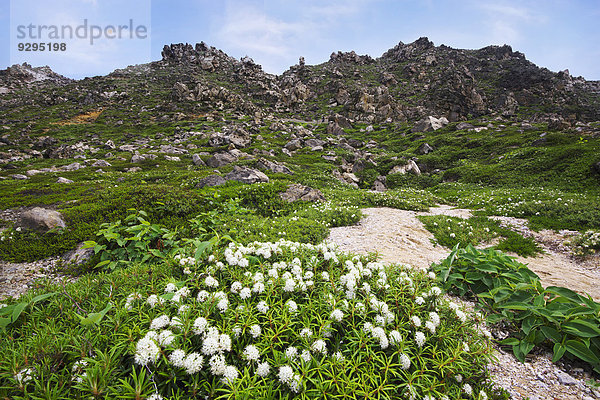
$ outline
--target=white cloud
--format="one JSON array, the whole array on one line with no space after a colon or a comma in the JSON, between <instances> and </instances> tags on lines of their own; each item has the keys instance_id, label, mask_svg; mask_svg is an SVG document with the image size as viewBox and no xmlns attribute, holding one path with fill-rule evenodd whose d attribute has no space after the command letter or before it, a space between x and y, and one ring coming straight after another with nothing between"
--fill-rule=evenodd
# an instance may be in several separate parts
<instances>
[{"instance_id":1,"label":"white cloud","mask_svg":"<svg viewBox=\"0 0 600 400\"><path fill-rule=\"evenodd\" d=\"M533 25L544 24L548 19L541 11L540 3L537 7L525 7L519 2L514 1L494 2L487 1L485 2L478 1L473 3L475 7L481 10L489 30L485 36L487 41L494 44L505 44L518 45L520 41L525 37L524 32Z\"/></svg>"}]
</instances>

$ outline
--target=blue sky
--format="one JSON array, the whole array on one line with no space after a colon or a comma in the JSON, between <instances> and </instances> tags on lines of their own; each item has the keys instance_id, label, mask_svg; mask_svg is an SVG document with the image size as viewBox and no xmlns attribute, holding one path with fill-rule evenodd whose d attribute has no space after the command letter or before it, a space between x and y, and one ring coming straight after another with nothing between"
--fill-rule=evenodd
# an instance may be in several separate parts
<instances>
[{"instance_id":1,"label":"blue sky","mask_svg":"<svg viewBox=\"0 0 600 400\"><path fill-rule=\"evenodd\" d=\"M509 44L533 62L554 71L569 69L571 74L600 81L600 0L367 0L307 0L301 1L279 0L54 0L0 0L0 69L24 60L34 65L50 65L55 71L74 78L105 74L115 69L160 59L160 52L164 44L184 42L194 43L204 41L237 58L249 55L268 72L280 73L298 61L299 56L304 56L308 65L327 61L332 51L354 51L377 57L400 41L409 43L425 35L437 45L474 49L493 44ZM17 43L27 41L17 38L17 25L81 25L84 20L103 29L134 21L135 27L139 25L149 28L145 38L98 39L92 46L86 38L67 40L67 52L26 53L17 51Z\"/></svg>"}]
</instances>

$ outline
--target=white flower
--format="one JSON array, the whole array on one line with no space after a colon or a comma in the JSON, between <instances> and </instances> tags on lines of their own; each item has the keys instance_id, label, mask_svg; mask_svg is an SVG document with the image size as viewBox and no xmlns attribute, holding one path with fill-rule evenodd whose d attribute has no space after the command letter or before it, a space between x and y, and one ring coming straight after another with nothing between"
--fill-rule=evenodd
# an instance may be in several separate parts
<instances>
[{"instance_id":1,"label":"white flower","mask_svg":"<svg viewBox=\"0 0 600 400\"><path fill-rule=\"evenodd\" d=\"M240 298L242 299L246 299L250 298L251 294L251 289L247 287L244 287L240 292Z\"/></svg>"},{"instance_id":2,"label":"white flower","mask_svg":"<svg viewBox=\"0 0 600 400\"><path fill-rule=\"evenodd\" d=\"M241 282L237 281L231 285L230 291L233 293L237 293L241 290L243 286L242 286Z\"/></svg>"},{"instance_id":3,"label":"white flower","mask_svg":"<svg viewBox=\"0 0 600 400\"><path fill-rule=\"evenodd\" d=\"M432 334L434 334L436 329L436 326L432 321L428 320L425 324L425 328L429 330Z\"/></svg>"},{"instance_id":4,"label":"white flower","mask_svg":"<svg viewBox=\"0 0 600 400\"><path fill-rule=\"evenodd\" d=\"M203 317L198 317L194 322L193 328L195 335L199 335L203 334L208 325L208 321Z\"/></svg>"},{"instance_id":5,"label":"white flower","mask_svg":"<svg viewBox=\"0 0 600 400\"><path fill-rule=\"evenodd\" d=\"M171 330L162 330L158 336L158 342L162 347L167 346L169 346L175 339L175 337Z\"/></svg>"},{"instance_id":6,"label":"white flower","mask_svg":"<svg viewBox=\"0 0 600 400\"><path fill-rule=\"evenodd\" d=\"M319 353L326 354L327 352L326 344L324 340L319 339L312 343L311 348L312 351L315 352Z\"/></svg>"},{"instance_id":7,"label":"white flower","mask_svg":"<svg viewBox=\"0 0 600 400\"><path fill-rule=\"evenodd\" d=\"M435 273L432 271L431 270L428 274L428 277L431 279L435 279L436 277Z\"/></svg>"},{"instance_id":8,"label":"white flower","mask_svg":"<svg viewBox=\"0 0 600 400\"><path fill-rule=\"evenodd\" d=\"M457 374L455 377L455 380L459 383L461 383L463 380L463 376L461 374Z\"/></svg>"},{"instance_id":9,"label":"white flower","mask_svg":"<svg viewBox=\"0 0 600 400\"><path fill-rule=\"evenodd\" d=\"M257 305L256 307L258 311L264 314L265 313L268 311L269 307L265 301L260 301Z\"/></svg>"},{"instance_id":10,"label":"white flower","mask_svg":"<svg viewBox=\"0 0 600 400\"><path fill-rule=\"evenodd\" d=\"M257 365L256 374L264 378L265 377L269 374L270 370L270 367L267 361L260 363Z\"/></svg>"},{"instance_id":11,"label":"white flower","mask_svg":"<svg viewBox=\"0 0 600 400\"><path fill-rule=\"evenodd\" d=\"M339 352L334 353L332 356L335 360L340 361L344 361L345 359L345 358L342 353L338 351Z\"/></svg>"},{"instance_id":12,"label":"white flower","mask_svg":"<svg viewBox=\"0 0 600 400\"><path fill-rule=\"evenodd\" d=\"M257 324L255 324L250 327L250 331L251 335L253 338L257 338L261 335L262 331L261 327Z\"/></svg>"},{"instance_id":13,"label":"white flower","mask_svg":"<svg viewBox=\"0 0 600 400\"><path fill-rule=\"evenodd\" d=\"M245 348L244 353L244 357L249 361L258 361L260 355L259 351L257 347L253 345L249 345Z\"/></svg>"},{"instance_id":14,"label":"white flower","mask_svg":"<svg viewBox=\"0 0 600 400\"><path fill-rule=\"evenodd\" d=\"M462 388L462 389L468 397L472 395L472 387L467 383L465 383Z\"/></svg>"},{"instance_id":15,"label":"white flower","mask_svg":"<svg viewBox=\"0 0 600 400\"><path fill-rule=\"evenodd\" d=\"M411 362L410 358L405 354L403 353L401 353L400 357L400 361L402 369L406 370L410 368Z\"/></svg>"},{"instance_id":16,"label":"white flower","mask_svg":"<svg viewBox=\"0 0 600 400\"><path fill-rule=\"evenodd\" d=\"M304 338L308 338L312 336L313 334L312 330L309 328L303 328L300 332L300 336Z\"/></svg>"},{"instance_id":17,"label":"white flower","mask_svg":"<svg viewBox=\"0 0 600 400\"><path fill-rule=\"evenodd\" d=\"M217 336L207 336L204 340L202 346L202 353L205 355L212 355L216 353L220 350L219 337Z\"/></svg>"},{"instance_id":18,"label":"white flower","mask_svg":"<svg viewBox=\"0 0 600 400\"><path fill-rule=\"evenodd\" d=\"M171 363L176 367L181 368L183 368L185 364L184 361L186 355L184 351L180 349L176 349L178 350L175 350L170 354L168 358Z\"/></svg>"},{"instance_id":19,"label":"white flower","mask_svg":"<svg viewBox=\"0 0 600 400\"><path fill-rule=\"evenodd\" d=\"M226 367L225 359L223 355L221 354L216 354L218 355L214 355L210 358L209 363L210 369L212 374L217 376L222 375L224 374Z\"/></svg>"},{"instance_id":20,"label":"white flower","mask_svg":"<svg viewBox=\"0 0 600 400\"><path fill-rule=\"evenodd\" d=\"M278 377L281 383L289 385L292 381L294 377L294 373L292 368L288 365L284 365L279 367Z\"/></svg>"},{"instance_id":21,"label":"white flower","mask_svg":"<svg viewBox=\"0 0 600 400\"><path fill-rule=\"evenodd\" d=\"M429 315L429 319L433 324L435 327L439 326L440 322L440 318L438 314L435 312L430 312Z\"/></svg>"},{"instance_id":22,"label":"white flower","mask_svg":"<svg viewBox=\"0 0 600 400\"><path fill-rule=\"evenodd\" d=\"M397 345L401 343L402 342L402 338L400 333L396 330L392 330L389 335L390 339L390 342L395 345Z\"/></svg>"},{"instance_id":23,"label":"white flower","mask_svg":"<svg viewBox=\"0 0 600 400\"><path fill-rule=\"evenodd\" d=\"M237 379L239 373L236 367L232 365L228 365L225 369L223 375L223 382L227 384L231 385L235 379Z\"/></svg>"},{"instance_id":24,"label":"white flower","mask_svg":"<svg viewBox=\"0 0 600 400\"><path fill-rule=\"evenodd\" d=\"M466 323L467 316L464 312L458 309L456 309L455 312L460 321L464 323L465 321Z\"/></svg>"},{"instance_id":25,"label":"white flower","mask_svg":"<svg viewBox=\"0 0 600 400\"><path fill-rule=\"evenodd\" d=\"M416 326L414 327L420 327L421 325L421 319L417 316L415 315L411 317L411 319L412 323Z\"/></svg>"},{"instance_id":26,"label":"white flower","mask_svg":"<svg viewBox=\"0 0 600 400\"><path fill-rule=\"evenodd\" d=\"M294 360L297 356L297 354L298 352L296 347L291 346L287 348L285 352L286 358L288 358L290 360Z\"/></svg>"},{"instance_id":27,"label":"white flower","mask_svg":"<svg viewBox=\"0 0 600 400\"><path fill-rule=\"evenodd\" d=\"M220 335L219 336L219 347L220 351L231 351L231 343L232 345L231 337L227 334L222 334Z\"/></svg>"},{"instance_id":28,"label":"white flower","mask_svg":"<svg viewBox=\"0 0 600 400\"><path fill-rule=\"evenodd\" d=\"M169 324L172 328L180 330L183 325L183 323L182 321L179 317L176 316L172 318ZM183 307L185 307L184 305Z\"/></svg>"},{"instance_id":29,"label":"white flower","mask_svg":"<svg viewBox=\"0 0 600 400\"><path fill-rule=\"evenodd\" d=\"M311 358L311 356L310 351L309 351L305 349L305 351L304 349L300 355L300 358L305 362L310 362Z\"/></svg>"},{"instance_id":30,"label":"white flower","mask_svg":"<svg viewBox=\"0 0 600 400\"><path fill-rule=\"evenodd\" d=\"M135 362L140 365L146 365L153 362L157 360L160 353L160 349L156 343L152 336L147 334L145 337L139 340L136 346Z\"/></svg>"},{"instance_id":31,"label":"white flower","mask_svg":"<svg viewBox=\"0 0 600 400\"><path fill-rule=\"evenodd\" d=\"M152 394L145 399L147 400L163 400L163 397L158 393L154 393Z\"/></svg>"},{"instance_id":32,"label":"white flower","mask_svg":"<svg viewBox=\"0 0 600 400\"><path fill-rule=\"evenodd\" d=\"M337 322L341 322L343 318L344 315L342 311L338 309L334 309L329 317L333 320Z\"/></svg>"},{"instance_id":33,"label":"white flower","mask_svg":"<svg viewBox=\"0 0 600 400\"><path fill-rule=\"evenodd\" d=\"M443 291L439 288L440 287L434 286L430 289L430 295L435 296L439 296L442 292Z\"/></svg>"},{"instance_id":34,"label":"white flower","mask_svg":"<svg viewBox=\"0 0 600 400\"><path fill-rule=\"evenodd\" d=\"M165 293L173 293L177 291L177 286L173 283L168 283L165 288Z\"/></svg>"},{"instance_id":35,"label":"white flower","mask_svg":"<svg viewBox=\"0 0 600 400\"><path fill-rule=\"evenodd\" d=\"M488 400L488 398L487 393L483 390L481 390L479 396L480 394L480 399L483 400Z\"/></svg>"},{"instance_id":36,"label":"white flower","mask_svg":"<svg viewBox=\"0 0 600 400\"><path fill-rule=\"evenodd\" d=\"M207 291L203 290L202 290L198 292L197 297L197 301L201 303L203 303L209 297L209 293Z\"/></svg>"},{"instance_id":37,"label":"white flower","mask_svg":"<svg viewBox=\"0 0 600 400\"><path fill-rule=\"evenodd\" d=\"M153 308L157 305L161 305L165 303L165 299L156 295L152 295L147 298L147 303L151 306L149 307Z\"/></svg>"},{"instance_id":38,"label":"white flower","mask_svg":"<svg viewBox=\"0 0 600 400\"><path fill-rule=\"evenodd\" d=\"M190 310L190 306L188 305L183 305L179 307L178 312L179 315L185 314ZM172 319L175 320L176 317Z\"/></svg>"},{"instance_id":39,"label":"white flower","mask_svg":"<svg viewBox=\"0 0 600 400\"><path fill-rule=\"evenodd\" d=\"M187 355L183 362L183 366L188 374L194 374L198 372L202 369L204 359L203 356L198 353L194 352Z\"/></svg>"},{"instance_id":40,"label":"white flower","mask_svg":"<svg viewBox=\"0 0 600 400\"><path fill-rule=\"evenodd\" d=\"M215 278L211 276L207 276L205 279L204 284L209 287L218 287L219 283Z\"/></svg>"},{"instance_id":41,"label":"white flower","mask_svg":"<svg viewBox=\"0 0 600 400\"><path fill-rule=\"evenodd\" d=\"M425 302L425 301L422 296L421 298L420 296L415 298L415 303L419 305L423 305Z\"/></svg>"},{"instance_id":42,"label":"white flower","mask_svg":"<svg viewBox=\"0 0 600 400\"><path fill-rule=\"evenodd\" d=\"M322 279L326 281L329 281L330 279L330 277L328 273L329 272L323 271L321 274Z\"/></svg>"},{"instance_id":43,"label":"white flower","mask_svg":"<svg viewBox=\"0 0 600 400\"><path fill-rule=\"evenodd\" d=\"M226 311L228 309L229 305L229 303L227 299L225 298L220 300L219 300L217 304L217 308L222 312Z\"/></svg>"},{"instance_id":44,"label":"white flower","mask_svg":"<svg viewBox=\"0 0 600 400\"><path fill-rule=\"evenodd\" d=\"M150 325L150 329L155 330L160 329L169 325L170 321L170 318L166 315L161 315L161 316L154 318Z\"/></svg>"},{"instance_id":45,"label":"white flower","mask_svg":"<svg viewBox=\"0 0 600 400\"><path fill-rule=\"evenodd\" d=\"M287 292L291 292L295 290L296 284L294 280L290 278L285 281L285 285L283 289L283 290Z\"/></svg>"},{"instance_id":46,"label":"white flower","mask_svg":"<svg viewBox=\"0 0 600 400\"><path fill-rule=\"evenodd\" d=\"M252 288L252 292L257 293L263 293L265 289L265 284L261 281L259 281L254 284Z\"/></svg>"},{"instance_id":47,"label":"white flower","mask_svg":"<svg viewBox=\"0 0 600 400\"><path fill-rule=\"evenodd\" d=\"M287 306L289 311L293 313L297 311L298 307L296 303L292 300L288 300L286 303L286 307Z\"/></svg>"},{"instance_id":48,"label":"white flower","mask_svg":"<svg viewBox=\"0 0 600 400\"><path fill-rule=\"evenodd\" d=\"M420 332L416 332L415 335L415 341L418 346L421 347L424 345L426 339L424 333Z\"/></svg>"},{"instance_id":49,"label":"white flower","mask_svg":"<svg viewBox=\"0 0 600 400\"><path fill-rule=\"evenodd\" d=\"M21 385L28 382L32 380L33 375L34 371L32 368L24 368L15 375L15 380Z\"/></svg>"}]
</instances>

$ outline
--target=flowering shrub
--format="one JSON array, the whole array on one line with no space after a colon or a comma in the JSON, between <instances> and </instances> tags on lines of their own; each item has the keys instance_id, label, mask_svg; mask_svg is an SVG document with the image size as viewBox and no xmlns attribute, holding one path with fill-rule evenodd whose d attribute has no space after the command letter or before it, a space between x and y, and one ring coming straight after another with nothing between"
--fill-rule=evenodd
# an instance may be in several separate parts
<instances>
[{"instance_id":1,"label":"flowering shrub","mask_svg":"<svg viewBox=\"0 0 600 400\"><path fill-rule=\"evenodd\" d=\"M465 392L455 377L462 376L473 387L490 392L480 369L489 357L489 344L459 308L441 298L442 291L433 285L432 277L421 273L410 273L397 266L389 266L337 253L330 246L303 244L281 240L275 243L252 243L247 246L231 243L223 252L209 257L206 263L197 264L194 259L180 255L175 261L186 268L187 279L166 285L163 294L140 299L126 304L131 312L148 312L151 318L132 349L136 364L151 371L159 394L179 393L220 394L224 397L264 398L301 395L309 399L328 395L350 397L371 397L374 392L385 398L400 397L419 398L423 396L459 398Z\"/></svg>"},{"instance_id":2,"label":"flowering shrub","mask_svg":"<svg viewBox=\"0 0 600 400\"><path fill-rule=\"evenodd\" d=\"M573 251L575 255L582 256L595 253L600 249L600 231L594 230L589 230L577 236L572 242L572 244L574 247Z\"/></svg>"}]
</instances>

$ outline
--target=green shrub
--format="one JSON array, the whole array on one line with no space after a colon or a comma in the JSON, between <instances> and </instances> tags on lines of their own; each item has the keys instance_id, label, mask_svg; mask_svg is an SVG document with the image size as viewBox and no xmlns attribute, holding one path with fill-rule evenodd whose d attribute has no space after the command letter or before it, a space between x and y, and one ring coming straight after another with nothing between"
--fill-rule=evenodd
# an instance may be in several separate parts
<instances>
[{"instance_id":1,"label":"green shrub","mask_svg":"<svg viewBox=\"0 0 600 400\"><path fill-rule=\"evenodd\" d=\"M552 346L554 354L553 363L566 356L588 362L595 372L600 373L600 303L594 302L590 296L583 296L563 287L542 287L538 276L524 265L496 250L479 250L469 245L461 249L457 246L447 258L439 264L433 264L431 268L446 289L462 296L466 295L476 298L480 306L489 313L488 320L491 324L505 320L512 328L511 337L500 343L510 345L516 357L523 362L527 354L537 345L545 345Z\"/></svg>"}]
</instances>

